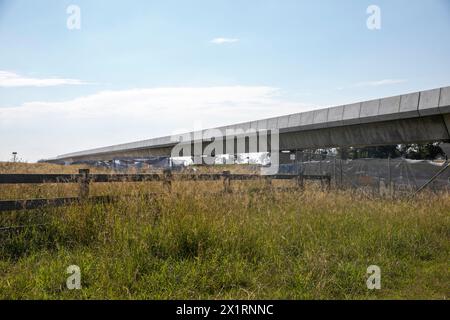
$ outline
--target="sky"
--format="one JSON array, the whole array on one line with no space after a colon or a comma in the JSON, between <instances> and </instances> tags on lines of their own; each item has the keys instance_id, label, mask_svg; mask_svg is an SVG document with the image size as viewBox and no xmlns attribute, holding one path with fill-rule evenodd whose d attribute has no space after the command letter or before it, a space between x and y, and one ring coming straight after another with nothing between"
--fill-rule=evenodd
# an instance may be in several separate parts
<instances>
[{"instance_id":1,"label":"sky","mask_svg":"<svg viewBox=\"0 0 450 320\"><path fill-rule=\"evenodd\" d=\"M35 161L70 152L169 135L176 132L212 127L259 119L450 85L450 0L316 0L312 1L290 0L132 0L128 1L100 0L39 0L0 0L0 161L9 161L14 150L23 161ZM379 9L379 15L369 9L374 6Z\"/></svg>"}]
</instances>

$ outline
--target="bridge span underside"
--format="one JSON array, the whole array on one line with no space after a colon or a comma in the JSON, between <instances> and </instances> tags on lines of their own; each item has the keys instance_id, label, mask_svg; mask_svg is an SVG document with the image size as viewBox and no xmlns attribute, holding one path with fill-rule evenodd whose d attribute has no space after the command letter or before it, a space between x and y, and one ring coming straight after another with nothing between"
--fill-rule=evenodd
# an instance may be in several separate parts
<instances>
[{"instance_id":1,"label":"bridge span underside","mask_svg":"<svg viewBox=\"0 0 450 320\"><path fill-rule=\"evenodd\" d=\"M346 147L351 146L356 147L375 146L416 143L423 143L439 141L446 141L450 140L450 113L444 116L439 115L417 118L404 119L337 127L319 129L306 131L288 132L280 134L280 149L314 149L336 147Z\"/></svg>"},{"instance_id":2,"label":"bridge span underside","mask_svg":"<svg viewBox=\"0 0 450 320\"><path fill-rule=\"evenodd\" d=\"M450 114L445 115L436 115L425 117L361 124L346 126L298 131L292 130L280 132L280 139L279 150L297 150L352 146L357 147L391 145L396 144L423 143L441 141L450 141ZM100 161L111 160L119 158L141 158L161 156L171 156L171 152L174 145L156 148L143 148L139 149L118 151L107 153L74 157L65 160L69 162L82 161ZM246 137L245 146L245 152L250 152L249 143L250 137ZM203 149L205 149L210 142L203 142ZM191 143L191 154L194 154L194 147ZM237 154L236 143L234 143L234 153ZM226 150L226 141L224 141L223 150ZM270 142L268 148L270 152Z\"/></svg>"},{"instance_id":3,"label":"bridge span underside","mask_svg":"<svg viewBox=\"0 0 450 320\"><path fill-rule=\"evenodd\" d=\"M70 157L62 159L65 162L70 163L74 162L93 161L110 161L116 159L124 159L133 158L137 159L141 158L160 157L169 157L173 146L164 146L166 147L152 148L144 148L128 150L107 152L89 155L79 156ZM50 160L49 162L61 162L61 159Z\"/></svg>"},{"instance_id":4,"label":"bridge span underside","mask_svg":"<svg viewBox=\"0 0 450 320\"><path fill-rule=\"evenodd\" d=\"M336 147L357 147L450 141L450 87L436 89L328 108L232 125L213 129L223 133L234 132L228 141L235 138L238 131L245 132L246 140L245 153L256 150L249 150L249 141L253 136L259 137L266 132L272 133L279 132L279 150L295 150L316 149ZM52 162L65 162L111 160L119 158L140 158L162 156L171 156L173 147L177 144L171 135L147 140L89 150L62 155L47 161ZM212 140L203 140L203 150L210 144ZM223 142L225 153L233 153L226 149L226 137ZM189 142L190 146L185 149L194 150L193 144ZM196 137L196 133L190 132L187 136ZM272 151L269 144L268 149L256 151ZM234 154L239 153L235 145ZM202 131L200 137L204 136Z\"/></svg>"}]
</instances>

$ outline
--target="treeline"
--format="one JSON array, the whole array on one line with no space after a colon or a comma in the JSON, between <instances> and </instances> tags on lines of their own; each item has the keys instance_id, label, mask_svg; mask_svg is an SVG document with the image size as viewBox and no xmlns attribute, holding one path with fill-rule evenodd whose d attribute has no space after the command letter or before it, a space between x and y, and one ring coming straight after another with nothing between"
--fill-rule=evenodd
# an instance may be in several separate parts
<instances>
[{"instance_id":1,"label":"treeline","mask_svg":"<svg viewBox=\"0 0 450 320\"><path fill-rule=\"evenodd\" d=\"M432 160L441 157L445 159L446 155L439 145L439 143L429 143L427 144L418 144L396 145L372 147L356 148L352 147L344 148L337 148L334 150L327 150L326 152L338 153L336 154L343 159L373 158L396 158L403 157L409 159L422 160Z\"/></svg>"}]
</instances>

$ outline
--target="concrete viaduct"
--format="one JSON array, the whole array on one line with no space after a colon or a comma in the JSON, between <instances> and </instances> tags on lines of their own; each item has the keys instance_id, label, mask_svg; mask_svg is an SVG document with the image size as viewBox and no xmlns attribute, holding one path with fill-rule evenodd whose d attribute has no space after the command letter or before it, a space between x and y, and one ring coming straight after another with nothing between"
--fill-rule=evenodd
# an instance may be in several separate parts
<instances>
[{"instance_id":1,"label":"concrete viaduct","mask_svg":"<svg viewBox=\"0 0 450 320\"><path fill-rule=\"evenodd\" d=\"M245 131L251 129L266 131L278 129L279 133L279 150L294 150L352 146L357 147L430 142L441 141L450 141L450 86L430 90L350 104L272 118L242 123L216 128L223 132L227 129L241 129ZM170 135L141 141L88 150L61 155L48 162L68 162L100 160L111 160L117 158L134 158L158 156L170 156L175 143Z\"/></svg>"}]
</instances>

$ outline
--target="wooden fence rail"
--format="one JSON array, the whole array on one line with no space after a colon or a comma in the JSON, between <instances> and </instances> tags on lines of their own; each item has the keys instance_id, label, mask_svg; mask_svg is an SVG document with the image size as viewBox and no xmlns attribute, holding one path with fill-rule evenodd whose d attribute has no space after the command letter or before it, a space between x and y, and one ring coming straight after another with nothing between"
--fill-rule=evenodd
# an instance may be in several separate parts
<instances>
[{"instance_id":1,"label":"wooden fence rail","mask_svg":"<svg viewBox=\"0 0 450 320\"><path fill-rule=\"evenodd\" d=\"M68 174L0 174L0 184L35 184L58 183L78 183L82 177L81 173L72 175ZM216 174L172 174L171 179L175 181L209 181L220 180L226 177L232 180L258 180L263 179L286 180L296 179L299 175L285 174L280 174L267 176L263 176L255 174L234 174L218 173ZM88 178L91 183L131 182L160 181L164 181L168 177L163 174L88 174ZM302 178L312 180L327 180L331 177L328 175L304 175Z\"/></svg>"},{"instance_id":2,"label":"wooden fence rail","mask_svg":"<svg viewBox=\"0 0 450 320\"><path fill-rule=\"evenodd\" d=\"M7 211L35 209L46 206L50 206L55 207L83 201L110 201L114 197L107 196L93 197L89 197L89 187L91 183L137 182L148 182L152 181L161 182L170 193L173 181L223 181L224 189L225 192L231 192L231 181L265 180L269 183L273 180L295 180L300 188L303 188L303 180L319 180L321 183L326 182L329 188L331 181L331 175L303 175L279 174L267 176L263 176L255 174L231 174L228 170L222 173L200 174L174 174L170 171L165 171L161 174L90 174L89 169L80 169L79 174L0 174L0 185L11 184L38 184L61 183L79 183L79 193L78 197L47 199L5 200L0 200L0 211Z\"/></svg>"}]
</instances>

